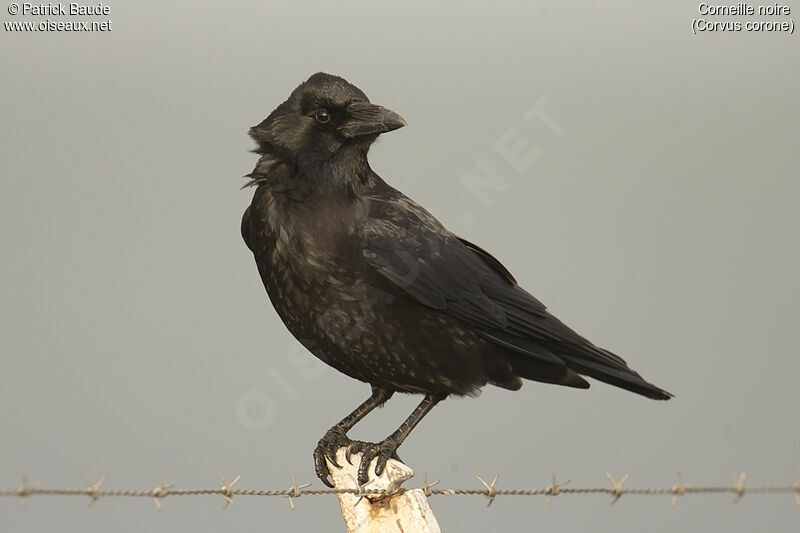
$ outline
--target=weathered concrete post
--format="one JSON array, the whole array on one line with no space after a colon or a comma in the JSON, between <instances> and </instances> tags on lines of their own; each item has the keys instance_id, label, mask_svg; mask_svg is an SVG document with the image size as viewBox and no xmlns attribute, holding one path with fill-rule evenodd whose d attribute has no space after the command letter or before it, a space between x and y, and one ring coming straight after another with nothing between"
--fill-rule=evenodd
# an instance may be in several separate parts
<instances>
[{"instance_id":1,"label":"weathered concrete post","mask_svg":"<svg viewBox=\"0 0 800 533\"><path fill-rule=\"evenodd\" d=\"M390 496L373 495L362 497L350 493L337 494L348 533L441 533L437 521L422 489L412 489ZM396 490L406 481L414 476L413 470L401 462L390 458L382 475L377 478L374 473L375 458L370 467L370 481L365 488L369 490L376 489ZM351 455L352 465L345 458L345 448L337 450L336 460L343 468L337 468L328 463L335 488L358 489L356 482L361 453Z\"/></svg>"}]
</instances>

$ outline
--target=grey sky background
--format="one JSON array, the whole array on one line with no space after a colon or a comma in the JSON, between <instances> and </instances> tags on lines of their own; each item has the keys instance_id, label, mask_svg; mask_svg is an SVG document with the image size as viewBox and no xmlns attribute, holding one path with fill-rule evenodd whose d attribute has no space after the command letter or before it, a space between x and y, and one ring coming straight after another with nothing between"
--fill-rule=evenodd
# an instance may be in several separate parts
<instances>
[{"instance_id":1,"label":"grey sky background","mask_svg":"<svg viewBox=\"0 0 800 533\"><path fill-rule=\"evenodd\" d=\"M256 160L247 133L309 75L320 70L342 75L408 121L408 127L384 136L371 151L371 165L383 178L418 201L454 231L491 250L556 315L595 342L620 354L647 378L677 395L673 401L657 403L596 382L583 392L529 382L516 394L488 387L478 399L450 399L432 412L400 450L406 463L447 487L477 487L476 473L506 488L544 488L553 472L577 486L606 486L605 472L631 475L629 486L670 486L680 469L687 483L729 484L731 472L745 470L752 484L794 484L800 463L798 320L800 295L798 103L798 35L751 33L690 34L698 2L614 2L424 3L112 2L111 33L0 33L1 95L0 296L0 487L15 488L23 473L52 487L82 487L81 475L108 476L105 488L152 488L159 472L180 488L217 487L219 471L243 488L286 488L291 473L316 485L311 452L324 431L369 395L369 388L315 362L288 334L267 299L252 258L239 236L239 219L253 192L238 190ZM797 531L800 515L791 497L748 496L734 506L726 495L686 497L671 511L668 498L626 497L612 507L600 496L561 496L548 512L542 498L501 498L489 509L479 497L436 497L430 500L444 531L778 531ZM22 511L14 499L0 499L0 529L7 531L237 531L344 531L335 497L302 497L293 513L285 500L241 497L223 513L221 497L169 498L159 514L150 500L102 499L88 512L83 499L37 497ZM354 430L357 438L381 440L408 415L419 398L397 397ZM525 138L528 159L514 163L497 150ZM547 111L551 124L524 114L537 103ZM469 180L488 166L498 175L490 182ZM47 19L8 15L3 3L3 21Z\"/></svg>"}]
</instances>

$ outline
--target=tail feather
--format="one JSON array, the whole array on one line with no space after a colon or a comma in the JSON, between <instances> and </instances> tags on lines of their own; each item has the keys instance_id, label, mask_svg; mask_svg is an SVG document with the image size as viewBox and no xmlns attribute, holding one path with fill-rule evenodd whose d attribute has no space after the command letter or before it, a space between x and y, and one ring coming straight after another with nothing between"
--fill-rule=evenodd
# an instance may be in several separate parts
<instances>
[{"instance_id":1,"label":"tail feather","mask_svg":"<svg viewBox=\"0 0 800 533\"><path fill-rule=\"evenodd\" d=\"M646 381L636 372L628 368L623 369L608 366L593 361L581 360L575 360L571 358L565 358L569 367L581 374L589 376L604 382L656 400L667 400L673 397L672 394Z\"/></svg>"},{"instance_id":2,"label":"tail feather","mask_svg":"<svg viewBox=\"0 0 800 533\"><path fill-rule=\"evenodd\" d=\"M535 359L525 354L515 353L511 352L508 356L512 364L513 372L520 377L535 381L585 389L590 387L589 383L563 363L557 364L546 362L539 359Z\"/></svg>"},{"instance_id":3,"label":"tail feather","mask_svg":"<svg viewBox=\"0 0 800 533\"><path fill-rule=\"evenodd\" d=\"M579 338L581 343L575 343L555 345L509 334L501 331L479 331L481 336L495 345L511 362L514 374L522 378L540 382L558 384L578 388L589 388L590 384L578 374L582 374L652 399L667 400L673 395L646 381L636 372L630 368L622 358L608 351ZM514 380L498 385L507 388L518 387L519 383ZM499 378L494 376L499 383Z\"/></svg>"}]
</instances>

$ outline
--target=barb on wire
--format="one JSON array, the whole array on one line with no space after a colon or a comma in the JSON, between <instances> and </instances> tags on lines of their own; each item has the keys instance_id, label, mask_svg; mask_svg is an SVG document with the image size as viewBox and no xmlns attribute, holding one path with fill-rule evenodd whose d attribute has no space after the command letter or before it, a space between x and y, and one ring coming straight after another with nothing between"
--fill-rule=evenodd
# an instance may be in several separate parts
<instances>
[{"instance_id":1,"label":"barb on wire","mask_svg":"<svg viewBox=\"0 0 800 533\"><path fill-rule=\"evenodd\" d=\"M796 483L793 487L795 500L797 505L800 506L800 470L798 470L797 478L797 482Z\"/></svg>"},{"instance_id":2,"label":"barb on wire","mask_svg":"<svg viewBox=\"0 0 800 533\"><path fill-rule=\"evenodd\" d=\"M734 488L736 492L736 495L734 499L734 503L739 501L745 494L746 490L744 483L746 478L746 472L741 472L738 476L731 472L731 477L734 482Z\"/></svg>"},{"instance_id":3,"label":"barb on wire","mask_svg":"<svg viewBox=\"0 0 800 533\"><path fill-rule=\"evenodd\" d=\"M487 484L479 475L474 476L486 487L486 492L485 497L489 500L487 506L490 507L494 501L497 494L495 487L496 482L499 478L499 474L497 474L491 483Z\"/></svg>"},{"instance_id":4,"label":"barb on wire","mask_svg":"<svg viewBox=\"0 0 800 533\"><path fill-rule=\"evenodd\" d=\"M441 481L437 480L429 484L427 476L427 472L424 472L424 478L423 485L421 488L426 497L430 497L432 494L432 488Z\"/></svg>"},{"instance_id":5,"label":"barb on wire","mask_svg":"<svg viewBox=\"0 0 800 533\"><path fill-rule=\"evenodd\" d=\"M87 485L86 493L91 499L87 505L87 508L91 508L96 502L100 497L99 490L102 485L106 480L106 476L103 476L95 483L93 485L87 476L82 476Z\"/></svg>"},{"instance_id":6,"label":"barb on wire","mask_svg":"<svg viewBox=\"0 0 800 533\"><path fill-rule=\"evenodd\" d=\"M483 488L451 489L434 488L440 481L429 483L426 473L421 489L426 496L441 495L481 495L488 499L489 506L500 496L544 496L549 509L552 497L567 494L606 494L612 497L612 504L624 495L671 496L670 507L675 507L679 496L703 494L732 494L735 502L750 494L792 494L800 506L800 471L795 484L779 485L745 486L746 474L731 475L734 484L701 486L684 483L682 474L678 473L677 483L665 488L627 488L623 485L630 479L627 473L618 482L609 472L605 475L611 483L611 487L564 487L570 480L557 482L554 474L551 483L543 489L497 489L498 474L489 484L479 476L475 476L482 484ZM16 497L24 507L28 498L41 495L90 497L89 508L101 497L147 497L152 498L158 510L162 509L161 500L168 496L185 496L218 495L223 497L226 508L234 502L234 496L280 496L289 499L290 507L294 509L294 499L307 495L355 494L359 501L368 496L390 496L404 490L368 489L369 482L361 486L353 479L354 487L313 489L310 483L298 484L293 474L289 474L293 484L287 489L268 490L238 489L234 487L242 477L237 475L230 483L219 473L223 484L220 488L202 489L174 489L174 484L165 484L163 478L159 473L159 485L151 490L108 489L102 487L108 478L104 476L94 484L84 476L86 487L71 489L53 489L44 487L40 481L30 482L23 476L21 485L11 490L0 490L0 497Z\"/></svg>"},{"instance_id":7,"label":"barb on wire","mask_svg":"<svg viewBox=\"0 0 800 533\"><path fill-rule=\"evenodd\" d=\"M223 509L227 509L230 505L235 503L233 499L233 486L241 479L241 475L237 475L235 479L230 483L227 482L222 474L218 472L218 476L221 480L223 484L221 488L221 495L225 501Z\"/></svg>"},{"instance_id":8,"label":"barb on wire","mask_svg":"<svg viewBox=\"0 0 800 533\"><path fill-rule=\"evenodd\" d=\"M565 481L560 482L556 483L556 476L554 472L552 475L552 483L545 488L545 497L547 508L550 510L551 506L550 496L558 496L561 492L560 487L561 487L571 482L569 479Z\"/></svg>"},{"instance_id":9,"label":"barb on wire","mask_svg":"<svg viewBox=\"0 0 800 533\"><path fill-rule=\"evenodd\" d=\"M613 491L613 498L609 505L613 505L617 502L624 492L623 486L630 476L626 473L618 483L608 471L606 474L612 485Z\"/></svg>"},{"instance_id":10,"label":"barb on wire","mask_svg":"<svg viewBox=\"0 0 800 533\"><path fill-rule=\"evenodd\" d=\"M684 495L687 489L692 489L695 487L692 485L687 485L683 483L682 474L681 472L677 472L678 481L672 488L672 498L670 507L673 508L676 506L678 496Z\"/></svg>"},{"instance_id":11,"label":"barb on wire","mask_svg":"<svg viewBox=\"0 0 800 533\"><path fill-rule=\"evenodd\" d=\"M161 473L158 473L159 485L151 491L151 495L156 506L159 512L162 510L162 506L159 500L165 497L169 494L168 489L174 487L174 484L164 484L163 477Z\"/></svg>"},{"instance_id":12,"label":"barb on wire","mask_svg":"<svg viewBox=\"0 0 800 533\"><path fill-rule=\"evenodd\" d=\"M375 494L383 494L384 492L371 491L365 488L375 480L373 479L369 480L363 484L359 484L355 477L349 474L348 475L353 482L355 486L355 490L351 490L349 491L358 497L353 506L357 506L363 499L370 495Z\"/></svg>"},{"instance_id":13,"label":"barb on wire","mask_svg":"<svg viewBox=\"0 0 800 533\"><path fill-rule=\"evenodd\" d=\"M26 507L27 504L25 498L31 494L31 491L42 484L41 479L33 482L29 482L27 477L23 475L22 478L22 483L15 492L21 507Z\"/></svg>"},{"instance_id":14,"label":"barb on wire","mask_svg":"<svg viewBox=\"0 0 800 533\"><path fill-rule=\"evenodd\" d=\"M295 477L293 473L290 473L292 484L286 497L289 501L291 510L295 509L293 498L299 498L303 494L302 489L306 488L311 486L311 483L306 483L298 486Z\"/></svg>"}]
</instances>

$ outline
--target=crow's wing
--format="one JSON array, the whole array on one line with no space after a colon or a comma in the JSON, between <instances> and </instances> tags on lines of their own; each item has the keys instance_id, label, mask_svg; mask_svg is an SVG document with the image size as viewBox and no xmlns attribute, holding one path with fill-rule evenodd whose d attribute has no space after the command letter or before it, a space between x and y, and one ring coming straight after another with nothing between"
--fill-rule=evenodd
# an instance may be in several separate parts
<instances>
[{"instance_id":1,"label":"crow's wing","mask_svg":"<svg viewBox=\"0 0 800 533\"><path fill-rule=\"evenodd\" d=\"M666 397L664 392L645 381L619 357L593 344L576 333L547 311L543 304L516 284L514 278L498 260L481 248L449 232L431 215L411 200L393 190L393 195L370 199L370 216L364 230L364 254L369 264L379 273L421 304L459 318L473 327L476 333L503 347L535 358L543 362L565 365L570 369L651 397Z\"/></svg>"}]
</instances>

